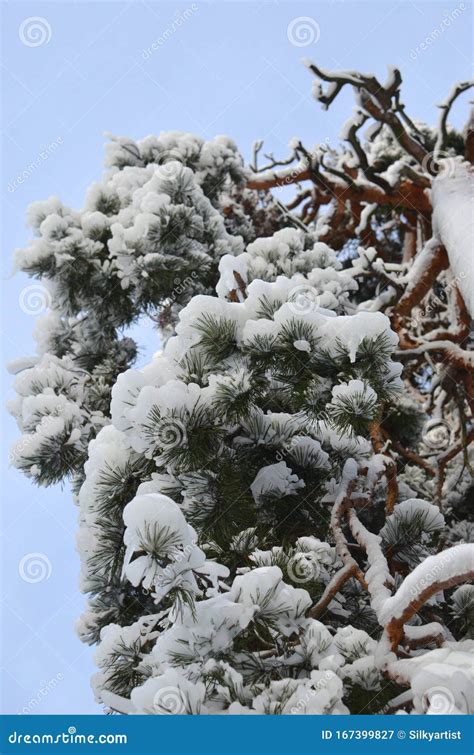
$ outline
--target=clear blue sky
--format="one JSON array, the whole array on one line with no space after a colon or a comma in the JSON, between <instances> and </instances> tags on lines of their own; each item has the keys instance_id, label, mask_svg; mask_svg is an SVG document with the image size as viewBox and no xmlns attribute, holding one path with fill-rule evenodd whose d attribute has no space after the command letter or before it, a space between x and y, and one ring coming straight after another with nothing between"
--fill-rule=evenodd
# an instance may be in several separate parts
<instances>
[{"instance_id":1,"label":"clear blue sky","mask_svg":"<svg viewBox=\"0 0 474 755\"><path fill-rule=\"evenodd\" d=\"M285 157L289 139L296 135L309 145L336 137L353 104L349 91L324 113L311 97L311 77L299 61L306 56L326 67L357 68L384 77L387 63L402 68L404 100L411 116L431 122L437 117L436 105L448 92L453 82L470 76L472 8L468 0L376 2L207 2L37 2L4 2L2 6L3 145L2 204L3 208L2 283L5 291L2 329L5 361L32 353L35 318L21 310L18 299L28 279L11 275L11 252L28 240L23 213L29 202L56 194L73 207L81 208L86 187L102 173L104 130L137 138L164 130L189 130L209 139L217 134L231 135L248 158L253 140L264 137L266 148ZM78 558L74 550L76 511L67 488L37 489L15 471L6 469L3 479L2 567L3 712L72 713L100 712L90 694L91 651L79 643L72 626L84 602L78 591ZM24 582L19 575L19 562L28 553L45 553L52 565L49 578L37 583ZM309 17L315 40L306 46L293 45L288 38L288 25L297 17ZM138 334L144 361L158 345L153 331L145 326ZM462 126L467 116L466 98L455 106L452 122ZM4 417L5 448L18 435L12 419ZM34 35L30 18L40 16L44 42ZM187 8L189 17L162 38ZM9 376L4 380L6 397L12 397ZM29 176L20 184L17 179L25 170Z\"/></svg>"}]
</instances>

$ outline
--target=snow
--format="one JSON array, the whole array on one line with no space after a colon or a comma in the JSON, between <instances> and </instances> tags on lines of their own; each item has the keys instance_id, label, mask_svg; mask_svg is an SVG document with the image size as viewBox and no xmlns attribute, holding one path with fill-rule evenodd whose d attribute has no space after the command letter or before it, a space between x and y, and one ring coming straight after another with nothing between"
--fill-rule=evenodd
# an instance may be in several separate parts
<instances>
[{"instance_id":1,"label":"snow","mask_svg":"<svg viewBox=\"0 0 474 755\"><path fill-rule=\"evenodd\" d=\"M393 512L386 520L385 528L388 522L393 522L396 527L397 519L411 519L416 516L422 518L422 528L424 532L432 532L443 529L445 525L445 519L438 507L422 499L411 498L395 505ZM384 529L380 533L384 535Z\"/></svg>"},{"instance_id":2,"label":"snow","mask_svg":"<svg viewBox=\"0 0 474 755\"><path fill-rule=\"evenodd\" d=\"M131 715L136 713L136 708L130 700L108 690L101 690L101 700L104 705L112 710L125 715Z\"/></svg>"},{"instance_id":3,"label":"snow","mask_svg":"<svg viewBox=\"0 0 474 755\"><path fill-rule=\"evenodd\" d=\"M311 352L311 346L309 342L305 339L301 339L299 340L295 340L293 344L294 346L297 350L309 353Z\"/></svg>"},{"instance_id":4,"label":"snow","mask_svg":"<svg viewBox=\"0 0 474 755\"><path fill-rule=\"evenodd\" d=\"M394 661L390 665L390 676L410 684L413 695L414 714L449 715L474 714L474 708L472 691L474 683L474 664L473 659L474 641L466 640L456 643L446 642L442 648L432 650L412 658Z\"/></svg>"},{"instance_id":5,"label":"snow","mask_svg":"<svg viewBox=\"0 0 474 755\"><path fill-rule=\"evenodd\" d=\"M146 590L152 590L156 602L160 602L172 589L186 589L187 593L197 592L197 584L192 571L207 574L216 585L219 578L226 578L229 573L226 567L206 561L204 552L196 545L197 535L193 528L187 523L181 510L173 500L166 496L154 493L149 493L136 496L124 509L123 517L126 528L123 539L126 547L122 574L136 587L141 583Z\"/></svg>"},{"instance_id":6,"label":"snow","mask_svg":"<svg viewBox=\"0 0 474 755\"><path fill-rule=\"evenodd\" d=\"M358 234L362 233L367 227L371 216L377 208L377 204L366 204L363 208L360 216L360 220L358 225L355 229L355 233Z\"/></svg>"},{"instance_id":7,"label":"snow","mask_svg":"<svg viewBox=\"0 0 474 755\"><path fill-rule=\"evenodd\" d=\"M474 215L473 211L474 193L474 168L460 157L449 157L440 162L440 172L434 179L432 185L433 220L433 233L446 248L455 281L460 290L469 313L474 317L474 258L473 254L474 234Z\"/></svg>"},{"instance_id":8,"label":"snow","mask_svg":"<svg viewBox=\"0 0 474 755\"><path fill-rule=\"evenodd\" d=\"M261 468L250 487L255 501L258 505L265 496L277 498L284 497L288 495L296 495L298 490L305 486L304 481L300 480L297 475L293 473L284 460L275 464L266 466Z\"/></svg>"},{"instance_id":9,"label":"snow","mask_svg":"<svg viewBox=\"0 0 474 755\"><path fill-rule=\"evenodd\" d=\"M182 673L175 669L168 669L160 676L149 679L141 686L135 688L132 693L131 700L137 714L166 715L202 715L208 712L204 702L206 694L205 684L198 682L190 682Z\"/></svg>"},{"instance_id":10,"label":"snow","mask_svg":"<svg viewBox=\"0 0 474 755\"><path fill-rule=\"evenodd\" d=\"M349 307L349 292L357 289L357 283L349 272L342 269L334 251L324 243L316 240L315 234L308 234L296 229L285 228L268 237L260 238L248 245L245 252L237 256L225 255L219 262L220 277L216 289L218 296L227 299L231 291L240 301L244 301L244 295L240 289L234 273L238 275L246 286L252 282L271 282L284 279L293 282L291 286L280 283L281 301L297 298L298 294L307 296L312 304L324 309L345 312ZM254 285L248 292L249 298L258 289ZM259 296L264 289L258 287Z\"/></svg>"},{"instance_id":11,"label":"snow","mask_svg":"<svg viewBox=\"0 0 474 755\"><path fill-rule=\"evenodd\" d=\"M335 385L332 389L332 393L333 399L347 399L368 401L369 402L377 400L377 394L371 387L358 379L348 381L348 383L344 382Z\"/></svg>"},{"instance_id":12,"label":"snow","mask_svg":"<svg viewBox=\"0 0 474 755\"><path fill-rule=\"evenodd\" d=\"M338 629L334 637L334 643L339 653L349 662L355 658L365 655L371 655L375 650L377 643L368 633L363 630L350 626L345 626Z\"/></svg>"},{"instance_id":13,"label":"snow","mask_svg":"<svg viewBox=\"0 0 474 755\"><path fill-rule=\"evenodd\" d=\"M271 682L266 690L254 699L253 707L258 714L304 715L344 714L349 711L342 702L343 687L340 679L331 671L312 671L309 680L302 680L286 679Z\"/></svg>"},{"instance_id":14,"label":"snow","mask_svg":"<svg viewBox=\"0 0 474 755\"><path fill-rule=\"evenodd\" d=\"M404 630L405 636L410 640L420 640L429 635L445 637L446 635L446 631L439 622L430 622L426 624L414 625L405 625Z\"/></svg>"},{"instance_id":15,"label":"snow","mask_svg":"<svg viewBox=\"0 0 474 755\"><path fill-rule=\"evenodd\" d=\"M166 496L157 494L148 494L135 497L131 502L127 504L123 512L123 518L126 529L124 540L125 544L132 547L142 547L148 538L144 530L147 526L152 530L155 526L167 532L162 544L164 554L173 549L191 543L195 533L187 523L183 514L175 502Z\"/></svg>"},{"instance_id":16,"label":"snow","mask_svg":"<svg viewBox=\"0 0 474 755\"><path fill-rule=\"evenodd\" d=\"M353 662L344 666L341 670L344 679L350 683L370 692L375 692L382 689L383 682L381 678L380 671L376 663L374 655L369 655L357 659Z\"/></svg>"},{"instance_id":17,"label":"snow","mask_svg":"<svg viewBox=\"0 0 474 755\"><path fill-rule=\"evenodd\" d=\"M387 599L379 609L379 619L382 625L387 625L391 619L401 617L407 608L422 592L438 583L454 579L460 575L474 573L474 544L460 544L428 557L406 576L403 582L395 594Z\"/></svg>"},{"instance_id":18,"label":"snow","mask_svg":"<svg viewBox=\"0 0 474 755\"><path fill-rule=\"evenodd\" d=\"M239 301L244 301L244 295L239 286L234 274L236 271L246 286L248 281L247 276L247 263L248 254L244 253L236 257L229 255L225 255L220 259L219 266L220 277L216 287L216 292L219 297L226 298L231 291L235 291Z\"/></svg>"},{"instance_id":19,"label":"snow","mask_svg":"<svg viewBox=\"0 0 474 755\"><path fill-rule=\"evenodd\" d=\"M390 329L390 321L384 314L377 312L371 313L359 312L352 316L342 316L335 318L328 318L321 330L321 335L330 351L334 351L336 339L346 348L351 362L355 361L358 349L365 338L370 339L381 335L385 336L389 344L394 348L398 343L398 336Z\"/></svg>"},{"instance_id":20,"label":"snow","mask_svg":"<svg viewBox=\"0 0 474 755\"><path fill-rule=\"evenodd\" d=\"M254 569L241 576L235 578L228 597L248 608L253 608L259 618L271 617L283 635L289 636L300 627L304 620L304 616L311 603L311 599L306 590L295 588L282 582L282 572L276 565Z\"/></svg>"},{"instance_id":21,"label":"snow","mask_svg":"<svg viewBox=\"0 0 474 755\"><path fill-rule=\"evenodd\" d=\"M156 641L152 651L150 659L159 666L166 666L173 663L173 659L177 656L184 656L191 661L217 655L228 649L232 645L233 641L249 624L257 610L257 606L253 604L247 605L233 601L231 593L227 595L221 594L215 597L196 602L193 611L185 607L170 629L160 634Z\"/></svg>"},{"instance_id":22,"label":"snow","mask_svg":"<svg viewBox=\"0 0 474 755\"><path fill-rule=\"evenodd\" d=\"M40 357L22 357L14 360L8 363L7 367L9 374L15 375L25 370L34 367L37 363Z\"/></svg>"},{"instance_id":23,"label":"snow","mask_svg":"<svg viewBox=\"0 0 474 755\"><path fill-rule=\"evenodd\" d=\"M94 237L94 235L102 233L110 226L110 218L103 213L98 211L92 212L85 212L81 218L81 223L85 236Z\"/></svg>"},{"instance_id":24,"label":"snow","mask_svg":"<svg viewBox=\"0 0 474 755\"><path fill-rule=\"evenodd\" d=\"M453 613L457 613L463 606L465 607L468 605L474 605L474 585L465 584L459 587L452 593L451 598L452 603L453 607Z\"/></svg>"},{"instance_id":25,"label":"snow","mask_svg":"<svg viewBox=\"0 0 474 755\"><path fill-rule=\"evenodd\" d=\"M382 539L379 535L369 532L360 521L352 509L349 513L349 521L352 532L360 544L362 544L367 555L369 566L365 574L371 599L371 604L378 617L380 622L384 625L383 615L387 602L391 600L391 592L389 586L393 584L393 578L391 577L387 562L381 546Z\"/></svg>"}]
</instances>

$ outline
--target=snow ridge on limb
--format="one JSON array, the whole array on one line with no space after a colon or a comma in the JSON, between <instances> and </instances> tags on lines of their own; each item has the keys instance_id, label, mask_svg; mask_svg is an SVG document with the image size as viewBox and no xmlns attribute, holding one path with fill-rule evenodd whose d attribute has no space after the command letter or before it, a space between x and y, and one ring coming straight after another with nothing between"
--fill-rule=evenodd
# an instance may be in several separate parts
<instances>
[{"instance_id":1,"label":"snow ridge on limb","mask_svg":"<svg viewBox=\"0 0 474 755\"><path fill-rule=\"evenodd\" d=\"M432 191L433 211L433 232L446 249L450 265L470 315L474 318L474 167L460 158L449 158L446 166L433 181Z\"/></svg>"},{"instance_id":2,"label":"snow ridge on limb","mask_svg":"<svg viewBox=\"0 0 474 755\"><path fill-rule=\"evenodd\" d=\"M435 555L426 558L404 581L393 597L389 598L384 604L380 614L380 619L384 623L391 645L394 651L403 638L403 626L430 597L442 591L461 583L474 580L474 545L467 543L455 546Z\"/></svg>"}]
</instances>

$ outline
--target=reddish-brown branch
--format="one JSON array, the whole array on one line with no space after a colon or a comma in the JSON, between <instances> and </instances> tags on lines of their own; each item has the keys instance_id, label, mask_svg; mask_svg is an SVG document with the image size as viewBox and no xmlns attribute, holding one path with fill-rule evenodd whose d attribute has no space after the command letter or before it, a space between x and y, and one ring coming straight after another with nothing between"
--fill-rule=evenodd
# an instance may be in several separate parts
<instances>
[{"instance_id":1,"label":"reddish-brown branch","mask_svg":"<svg viewBox=\"0 0 474 755\"><path fill-rule=\"evenodd\" d=\"M474 580L474 569L456 575L447 579L438 581L428 586L406 607L401 616L392 618L386 627L387 634L390 641L392 651L396 652L399 645L403 642L404 636L404 624L408 622L421 607L434 595L440 592L463 582Z\"/></svg>"},{"instance_id":2,"label":"reddish-brown branch","mask_svg":"<svg viewBox=\"0 0 474 755\"><path fill-rule=\"evenodd\" d=\"M354 509L350 509L347 514L348 522L352 533L358 543L366 552L368 561L370 568L367 573L372 572L371 578L367 580L367 588L371 598L371 604L377 614L383 601L390 597L393 584L393 579L391 575L388 562L383 552L381 545L381 538L368 530L362 523L358 517Z\"/></svg>"},{"instance_id":3,"label":"reddish-brown branch","mask_svg":"<svg viewBox=\"0 0 474 755\"><path fill-rule=\"evenodd\" d=\"M414 306L420 303L432 286L440 272L449 266L448 258L445 250L441 243L436 239L431 239L415 259L411 272L412 278L403 295L395 307L392 313L392 320L395 327L398 330L402 324L402 319L410 314Z\"/></svg>"},{"instance_id":4,"label":"reddish-brown branch","mask_svg":"<svg viewBox=\"0 0 474 755\"><path fill-rule=\"evenodd\" d=\"M384 438L389 441L392 447L404 458L408 461L419 466L425 470L430 476L435 477L435 471L427 461L414 452L402 446L402 445L398 440L391 437L388 432L383 429L381 431Z\"/></svg>"},{"instance_id":5,"label":"reddish-brown branch","mask_svg":"<svg viewBox=\"0 0 474 755\"><path fill-rule=\"evenodd\" d=\"M346 563L331 579L317 603L311 608L309 615L313 618L319 618L324 612L328 606L347 581L352 577L356 575L357 565L354 560L354 563Z\"/></svg>"},{"instance_id":6,"label":"reddish-brown branch","mask_svg":"<svg viewBox=\"0 0 474 755\"><path fill-rule=\"evenodd\" d=\"M435 631L430 631L426 634L415 638L411 638L407 637L405 641L406 647L412 650L431 644L435 644L439 647L443 644L446 638L441 630L437 632Z\"/></svg>"},{"instance_id":7,"label":"reddish-brown branch","mask_svg":"<svg viewBox=\"0 0 474 755\"><path fill-rule=\"evenodd\" d=\"M386 466L385 473L387 484L387 495L385 509L387 516L392 512L397 500L398 494L397 468L395 462L390 455L384 449L384 441L379 421L374 421L370 423L369 431L372 444L375 453L383 454L386 458Z\"/></svg>"},{"instance_id":8,"label":"reddish-brown branch","mask_svg":"<svg viewBox=\"0 0 474 755\"><path fill-rule=\"evenodd\" d=\"M335 542L337 553L343 563L343 567L331 580L320 599L311 609L310 616L315 618L323 612L346 581L353 576L367 589L367 584L362 571L350 552L348 544L343 531L343 522L347 511L353 503L352 498L357 483L356 479L349 481L346 486L336 498L331 513L330 523Z\"/></svg>"},{"instance_id":9,"label":"reddish-brown branch","mask_svg":"<svg viewBox=\"0 0 474 755\"><path fill-rule=\"evenodd\" d=\"M466 448L474 441L474 427L467 435L465 439L461 440L451 448L446 451L436 459L438 463L437 488L437 493L438 501L442 501L442 490L444 482L446 469L448 463Z\"/></svg>"},{"instance_id":10,"label":"reddish-brown branch","mask_svg":"<svg viewBox=\"0 0 474 755\"><path fill-rule=\"evenodd\" d=\"M470 116L465 128L465 159L469 162L474 165L474 107L472 107L470 112Z\"/></svg>"},{"instance_id":11,"label":"reddish-brown branch","mask_svg":"<svg viewBox=\"0 0 474 755\"><path fill-rule=\"evenodd\" d=\"M337 96L342 88L347 84L357 90L364 110L368 113L377 121L388 125L398 142L408 154L413 156L418 162L422 163L427 154L426 149L408 133L392 102L392 98L397 97L398 107L398 112L404 111L399 101L399 91L402 79L398 69L392 70L391 82L389 86L384 86L373 76L369 76L350 71L342 71L334 72L325 70L312 63L307 63L308 69L320 79L333 84L328 93L320 92L316 98L327 107Z\"/></svg>"},{"instance_id":12,"label":"reddish-brown branch","mask_svg":"<svg viewBox=\"0 0 474 755\"><path fill-rule=\"evenodd\" d=\"M238 272L234 270L233 274L237 284L238 288L233 289L229 292L228 297L231 302L236 303L242 301L237 292L239 290L243 297L245 298L247 292L245 283L241 276Z\"/></svg>"},{"instance_id":13,"label":"reddish-brown branch","mask_svg":"<svg viewBox=\"0 0 474 755\"><path fill-rule=\"evenodd\" d=\"M282 186L286 186L311 180L317 185L322 200L329 202L331 198L384 205L412 209L429 221L432 211L431 203L424 189L409 181L402 181L397 189L391 194L386 193L378 187L367 184L356 184L348 186L336 181L326 173L319 173L317 178L312 170L307 166L289 171L255 174L247 182L247 187L256 190L266 190Z\"/></svg>"},{"instance_id":14,"label":"reddish-brown branch","mask_svg":"<svg viewBox=\"0 0 474 755\"><path fill-rule=\"evenodd\" d=\"M455 343L448 341L440 341L426 342L426 341L412 348L404 344L404 349L399 355L407 355L412 354L417 356L428 352L432 352L435 361L439 361L448 362L461 369L471 371L474 369L474 353L464 350Z\"/></svg>"},{"instance_id":15,"label":"reddish-brown branch","mask_svg":"<svg viewBox=\"0 0 474 755\"><path fill-rule=\"evenodd\" d=\"M354 571L354 575L363 586L367 586L364 576L359 566L351 554L342 528L345 515L347 510L351 505L351 497L354 491L356 485L356 481L351 481L348 485L344 495L337 498L331 513L331 527L335 539L336 551L343 562L345 566L351 566Z\"/></svg>"}]
</instances>

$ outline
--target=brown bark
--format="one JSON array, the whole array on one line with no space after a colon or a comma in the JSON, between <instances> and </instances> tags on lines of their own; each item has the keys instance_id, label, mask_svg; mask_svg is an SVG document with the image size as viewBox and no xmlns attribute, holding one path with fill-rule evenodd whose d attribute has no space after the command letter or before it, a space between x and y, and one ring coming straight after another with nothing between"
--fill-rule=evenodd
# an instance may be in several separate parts
<instances>
[{"instance_id":1,"label":"brown bark","mask_svg":"<svg viewBox=\"0 0 474 755\"><path fill-rule=\"evenodd\" d=\"M472 107L470 112L470 116L465 129L465 159L469 162L474 165L474 107Z\"/></svg>"},{"instance_id":2,"label":"brown bark","mask_svg":"<svg viewBox=\"0 0 474 755\"><path fill-rule=\"evenodd\" d=\"M449 266L448 258L445 250L441 243L432 238L415 259L414 265L415 279L409 283L405 292L392 312L392 319L396 329L398 330L401 324L402 318L410 314L414 306L420 303L432 286L440 272Z\"/></svg>"},{"instance_id":3,"label":"brown bark","mask_svg":"<svg viewBox=\"0 0 474 755\"><path fill-rule=\"evenodd\" d=\"M253 175L247 182L247 188L258 190L266 190L277 187L290 185L304 181L312 180L317 186L327 203L332 198L385 205L396 207L412 209L428 220L431 218L432 209L430 201L424 189L409 181L402 181L399 187L390 194L375 186L364 184L345 185L329 177L327 173L315 175L311 168L303 168L289 173L284 171L280 173L276 172L271 174L265 173Z\"/></svg>"},{"instance_id":4,"label":"brown bark","mask_svg":"<svg viewBox=\"0 0 474 755\"><path fill-rule=\"evenodd\" d=\"M328 584L323 594L315 605L310 609L309 616L316 619L320 617L337 594L348 580L356 574L357 566L355 563L346 563L332 578Z\"/></svg>"},{"instance_id":5,"label":"brown bark","mask_svg":"<svg viewBox=\"0 0 474 755\"><path fill-rule=\"evenodd\" d=\"M436 473L429 463L412 451L403 447L399 441L391 437L386 431L382 429L382 433L385 438L390 441L393 448L408 461L419 466L425 470L430 476L434 477Z\"/></svg>"},{"instance_id":6,"label":"brown bark","mask_svg":"<svg viewBox=\"0 0 474 755\"><path fill-rule=\"evenodd\" d=\"M431 597L439 592L443 591L463 582L474 580L474 569L466 572L435 583L429 586L419 594L417 598L408 605L400 617L393 618L388 624L386 629L391 645L392 652L396 652L399 645L403 640L404 636L404 624L408 622L413 616Z\"/></svg>"}]
</instances>

